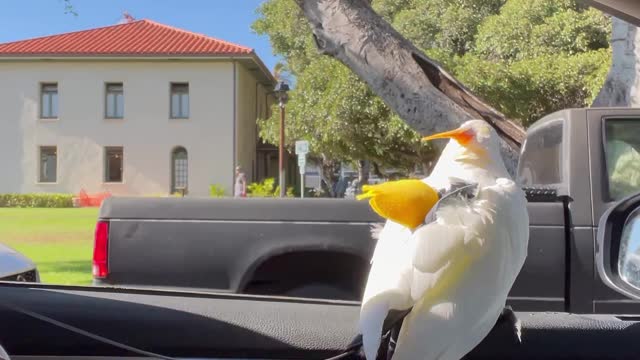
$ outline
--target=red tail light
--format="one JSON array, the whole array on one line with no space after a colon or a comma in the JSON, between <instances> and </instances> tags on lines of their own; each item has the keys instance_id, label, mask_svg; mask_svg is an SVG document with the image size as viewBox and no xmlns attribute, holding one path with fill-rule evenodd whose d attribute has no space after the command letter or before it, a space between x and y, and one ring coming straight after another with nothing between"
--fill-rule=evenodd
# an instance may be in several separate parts
<instances>
[{"instance_id":1,"label":"red tail light","mask_svg":"<svg viewBox=\"0 0 640 360\"><path fill-rule=\"evenodd\" d=\"M95 278L105 278L108 274L109 271L108 266L108 246L109 226L109 222L105 221L98 221L96 225L94 243L93 262L92 273Z\"/></svg>"}]
</instances>

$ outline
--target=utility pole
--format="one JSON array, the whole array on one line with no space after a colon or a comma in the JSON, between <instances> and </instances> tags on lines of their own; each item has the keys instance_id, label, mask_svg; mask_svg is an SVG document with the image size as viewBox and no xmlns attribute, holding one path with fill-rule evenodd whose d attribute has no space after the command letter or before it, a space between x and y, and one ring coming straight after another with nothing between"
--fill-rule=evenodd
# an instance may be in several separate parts
<instances>
[{"instance_id":1,"label":"utility pole","mask_svg":"<svg viewBox=\"0 0 640 360\"><path fill-rule=\"evenodd\" d=\"M279 81L275 87L274 92L279 101L280 115L280 121L279 128L280 132L279 137L279 177L280 197L285 197L286 193L286 183L285 178L286 174L285 167L285 156L284 152L285 134L285 104L288 98L289 86L283 81Z\"/></svg>"},{"instance_id":2,"label":"utility pole","mask_svg":"<svg viewBox=\"0 0 640 360\"><path fill-rule=\"evenodd\" d=\"M286 187L285 177L286 175L284 153L285 131L284 132L285 120L285 107L283 102L280 102L280 129L279 153L279 177L280 197L285 197L286 191L285 187Z\"/></svg>"}]
</instances>

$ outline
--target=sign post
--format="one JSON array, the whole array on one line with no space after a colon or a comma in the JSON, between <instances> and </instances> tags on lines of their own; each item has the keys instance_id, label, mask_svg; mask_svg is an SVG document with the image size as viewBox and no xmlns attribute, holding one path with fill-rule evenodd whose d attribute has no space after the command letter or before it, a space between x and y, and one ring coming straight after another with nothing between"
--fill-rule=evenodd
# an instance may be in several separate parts
<instances>
[{"instance_id":1,"label":"sign post","mask_svg":"<svg viewBox=\"0 0 640 360\"><path fill-rule=\"evenodd\" d=\"M306 168L306 156L309 149L309 145L308 141L296 141L295 146L295 151L298 156L298 164L299 170L301 177L301 198L304 198L304 193L305 187L304 187Z\"/></svg>"}]
</instances>

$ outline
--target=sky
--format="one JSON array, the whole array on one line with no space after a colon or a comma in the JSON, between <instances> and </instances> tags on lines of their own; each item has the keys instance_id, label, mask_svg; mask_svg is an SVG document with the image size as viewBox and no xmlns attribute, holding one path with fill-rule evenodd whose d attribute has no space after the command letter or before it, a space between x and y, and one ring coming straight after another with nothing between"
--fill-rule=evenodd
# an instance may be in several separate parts
<instances>
[{"instance_id":1,"label":"sky","mask_svg":"<svg viewBox=\"0 0 640 360\"><path fill-rule=\"evenodd\" d=\"M207 35L253 48L271 71L278 60L272 53L268 37L255 35L250 27L257 16L255 11L264 0L91 0L69 0L79 15L65 14L65 2L61 0L15 0L13 1L4 1L0 17L0 43L116 24L122 18L122 14L126 11L136 19L148 19L179 28Z\"/></svg>"}]
</instances>

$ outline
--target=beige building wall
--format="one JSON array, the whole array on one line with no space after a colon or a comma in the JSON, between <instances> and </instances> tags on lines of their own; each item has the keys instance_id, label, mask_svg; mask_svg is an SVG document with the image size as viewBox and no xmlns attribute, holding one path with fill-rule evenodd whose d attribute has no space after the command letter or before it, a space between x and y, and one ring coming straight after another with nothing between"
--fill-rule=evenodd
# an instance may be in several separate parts
<instances>
[{"instance_id":1,"label":"beige building wall","mask_svg":"<svg viewBox=\"0 0 640 360\"><path fill-rule=\"evenodd\" d=\"M191 195L206 196L210 184L220 184L232 194L234 158L233 121L233 87L234 75L232 62L197 61L166 61L0 61L0 149L0 193L17 192L53 192L76 193L83 189L89 192L108 190L115 194L147 195L169 193L171 186L171 152L177 146L183 146L188 150L189 170L189 191ZM255 153L255 126L249 126L254 115L255 83L244 69L236 75L242 83L239 87L237 137L238 158L250 165ZM118 184L104 183L104 146L122 146L124 150L124 181ZM170 119L170 82L189 82L190 117L186 119ZM39 146L58 146L57 182L50 184L38 183L39 159ZM106 82L122 82L124 86L124 119L105 119L105 86ZM56 120L40 119L40 85L44 82L58 82L59 116Z\"/></svg>"},{"instance_id":2,"label":"beige building wall","mask_svg":"<svg viewBox=\"0 0 640 360\"><path fill-rule=\"evenodd\" d=\"M242 167L248 181L253 180L253 172L255 160L256 148L255 140L256 134L256 92L257 81L252 77L244 66L236 63L236 69L238 98L237 107L236 144L236 163Z\"/></svg>"},{"instance_id":3,"label":"beige building wall","mask_svg":"<svg viewBox=\"0 0 640 360\"><path fill-rule=\"evenodd\" d=\"M236 161L244 170L249 182L257 181L256 175L257 171L256 145L258 140L258 129L256 121L259 118L267 118L267 105L269 94L272 90L256 80L256 79L247 68L237 63L236 71L237 71L238 106L237 111L238 121L236 131L236 142L237 156Z\"/></svg>"}]
</instances>

